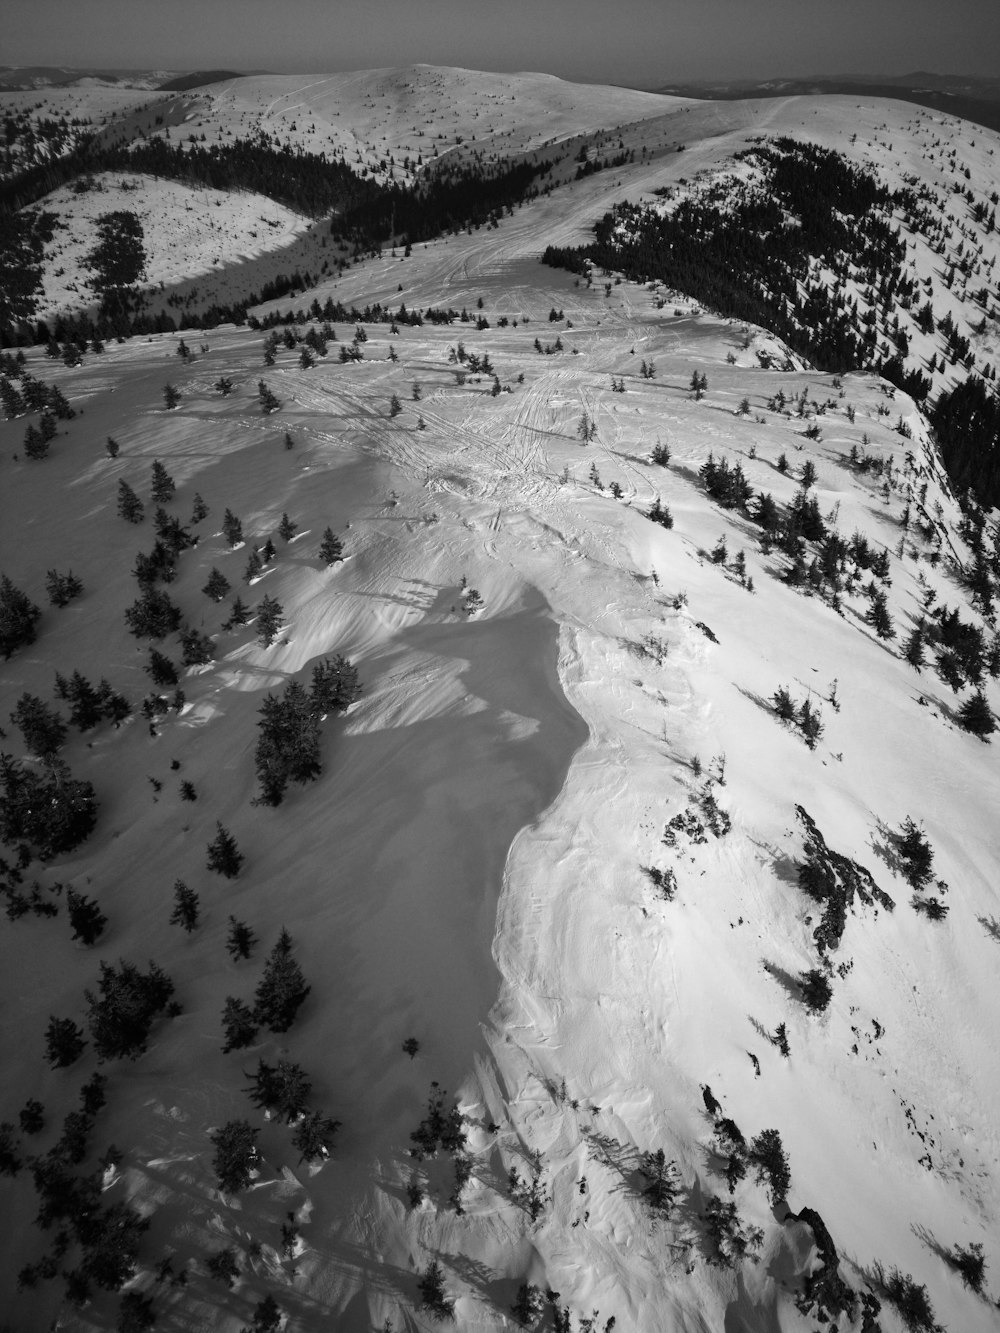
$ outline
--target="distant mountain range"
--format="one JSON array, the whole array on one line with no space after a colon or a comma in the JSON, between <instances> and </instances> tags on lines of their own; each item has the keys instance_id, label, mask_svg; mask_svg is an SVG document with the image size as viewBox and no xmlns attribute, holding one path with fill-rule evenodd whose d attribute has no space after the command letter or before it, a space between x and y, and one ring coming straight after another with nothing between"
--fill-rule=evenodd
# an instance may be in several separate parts
<instances>
[{"instance_id":1,"label":"distant mountain range","mask_svg":"<svg viewBox=\"0 0 1000 1333\"><path fill-rule=\"evenodd\" d=\"M920 71L915 73L897 76L852 74L788 79L742 80L663 85L649 91L709 100L724 100L818 94L834 94L891 97L940 110L989 128L1000 129L1000 79L942 75Z\"/></svg>"},{"instance_id":2,"label":"distant mountain range","mask_svg":"<svg viewBox=\"0 0 1000 1333\"><path fill-rule=\"evenodd\" d=\"M228 79L242 76L242 72L227 70L187 71L159 70L133 70L36 66L32 67L0 67L0 91L24 91L38 88L78 86L89 81L126 88L171 91L183 91Z\"/></svg>"}]
</instances>

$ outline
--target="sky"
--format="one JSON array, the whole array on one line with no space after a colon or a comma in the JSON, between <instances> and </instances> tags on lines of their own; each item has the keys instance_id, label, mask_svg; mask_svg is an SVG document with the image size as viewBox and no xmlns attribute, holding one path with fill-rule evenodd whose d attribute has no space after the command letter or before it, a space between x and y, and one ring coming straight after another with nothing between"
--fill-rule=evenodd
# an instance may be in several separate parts
<instances>
[{"instance_id":1,"label":"sky","mask_svg":"<svg viewBox=\"0 0 1000 1333\"><path fill-rule=\"evenodd\" d=\"M117 68L270 70L276 72L320 72L424 63L503 71L542 71L573 80L651 87L678 81L863 73L903 74L917 70L996 77L1000 71L1000 3L996 0L709 0L30 0L11 0L0 33L0 64L16 66L41 64Z\"/></svg>"}]
</instances>

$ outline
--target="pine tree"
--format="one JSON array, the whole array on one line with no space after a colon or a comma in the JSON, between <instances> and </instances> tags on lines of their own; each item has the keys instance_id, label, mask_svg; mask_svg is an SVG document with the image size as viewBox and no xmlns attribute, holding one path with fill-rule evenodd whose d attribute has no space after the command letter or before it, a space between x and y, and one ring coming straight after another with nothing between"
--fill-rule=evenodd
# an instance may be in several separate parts
<instances>
[{"instance_id":1,"label":"pine tree","mask_svg":"<svg viewBox=\"0 0 1000 1333\"><path fill-rule=\"evenodd\" d=\"M81 1028L70 1019L60 1019L53 1016L50 1020L46 1031L46 1049L48 1062L52 1068L64 1068L74 1063L87 1045Z\"/></svg>"},{"instance_id":2,"label":"pine tree","mask_svg":"<svg viewBox=\"0 0 1000 1333\"><path fill-rule=\"evenodd\" d=\"M175 483L163 465L159 460L154 460L151 471L151 497L154 503L161 504L169 502L174 496L176 489Z\"/></svg>"},{"instance_id":3,"label":"pine tree","mask_svg":"<svg viewBox=\"0 0 1000 1333\"><path fill-rule=\"evenodd\" d=\"M244 572L243 577L244 582L249 584L261 575L263 568L263 562L259 553L254 546L250 552Z\"/></svg>"},{"instance_id":4,"label":"pine tree","mask_svg":"<svg viewBox=\"0 0 1000 1333\"><path fill-rule=\"evenodd\" d=\"M274 1297L268 1294L255 1306L253 1321L249 1327L241 1330L241 1333L277 1333L281 1323L282 1313Z\"/></svg>"},{"instance_id":5,"label":"pine tree","mask_svg":"<svg viewBox=\"0 0 1000 1333\"><path fill-rule=\"evenodd\" d=\"M286 542L290 541L298 529L298 525L288 517L287 513L283 513L278 529L279 536Z\"/></svg>"},{"instance_id":6,"label":"pine tree","mask_svg":"<svg viewBox=\"0 0 1000 1333\"><path fill-rule=\"evenodd\" d=\"M199 523L207 516L210 511L207 505L199 493L196 493L193 499L192 508L191 524L195 525Z\"/></svg>"},{"instance_id":7,"label":"pine tree","mask_svg":"<svg viewBox=\"0 0 1000 1333\"><path fill-rule=\"evenodd\" d=\"M892 620L888 610L886 596L881 590L876 589L872 594L870 607L865 617L866 621L872 626L880 639L888 640L896 636Z\"/></svg>"},{"instance_id":8,"label":"pine tree","mask_svg":"<svg viewBox=\"0 0 1000 1333\"><path fill-rule=\"evenodd\" d=\"M286 431L284 437L284 447L286 450L291 450L294 446L294 441L291 433Z\"/></svg>"},{"instance_id":9,"label":"pine tree","mask_svg":"<svg viewBox=\"0 0 1000 1333\"><path fill-rule=\"evenodd\" d=\"M234 878L238 875L245 858L239 851L235 839L221 823L217 822L217 833L215 838L208 846L207 868L227 878Z\"/></svg>"},{"instance_id":10,"label":"pine tree","mask_svg":"<svg viewBox=\"0 0 1000 1333\"><path fill-rule=\"evenodd\" d=\"M310 701L313 711L320 715L344 712L361 693L357 670L344 656L338 655L331 659L324 659L313 668L310 690Z\"/></svg>"},{"instance_id":11,"label":"pine tree","mask_svg":"<svg viewBox=\"0 0 1000 1333\"><path fill-rule=\"evenodd\" d=\"M246 624L251 617L251 611L238 595L231 606L229 616L221 627L225 632Z\"/></svg>"},{"instance_id":12,"label":"pine tree","mask_svg":"<svg viewBox=\"0 0 1000 1333\"><path fill-rule=\"evenodd\" d=\"M181 394L174 386L168 383L164 386L163 393L164 402L167 410L173 410L177 406L181 399Z\"/></svg>"},{"instance_id":13,"label":"pine tree","mask_svg":"<svg viewBox=\"0 0 1000 1333\"><path fill-rule=\"evenodd\" d=\"M117 506L119 516L131 523L136 524L142 521L144 514L144 507L140 499L124 479L120 479L118 486L118 497Z\"/></svg>"},{"instance_id":14,"label":"pine tree","mask_svg":"<svg viewBox=\"0 0 1000 1333\"><path fill-rule=\"evenodd\" d=\"M197 798L197 793L194 784L188 780L183 780L180 784L179 790L181 799L188 802L194 802Z\"/></svg>"},{"instance_id":15,"label":"pine tree","mask_svg":"<svg viewBox=\"0 0 1000 1333\"><path fill-rule=\"evenodd\" d=\"M49 442L45 437L44 433L39 430L30 422L26 428L23 440L23 449L26 457L34 461L40 461L48 455L49 449Z\"/></svg>"},{"instance_id":16,"label":"pine tree","mask_svg":"<svg viewBox=\"0 0 1000 1333\"><path fill-rule=\"evenodd\" d=\"M315 355L309 347L303 346L300 352L299 364L302 369L307 370L315 367Z\"/></svg>"},{"instance_id":17,"label":"pine tree","mask_svg":"<svg viewBox=\"0 0 1000 1333\"><path fill-rule=\"evenodd\" d=\"M913 630L907 640L904 650L904 656L909 665L918 671L925 664L924 647L924 636L921 627L917 626Z\"/></svg>"},{"instance_id":18,"label":"pine tree","mask_svg":"<svg viewBox=\"0 0 1000 1333\"><path fill-rule=\"evenodd\" d=\"M95 1050L100 1060L119 1058L133 1059L145 1052L155 1017L166 1008L174 993L173 981L154 963L150 961L147 973L143 974L134 964L120 960L118 969L102 961L97 993L85 989L88 1006L88 1021Z\"/></svg>"},{"instance_id":19,"label":"pine tree","mask_svg":"<svg viewBox=\"0 0 1000 1333\"><path fill-rule=\"evenodd\" d=\"M230 590L230 583L217 567L213 567L207 581L202 590L212 601L218 603L224 600Z\"/></svg>"},{"instance_id":20,"label":"pine tree","mask_svg":"<svg viewBox=\"0 0 1000 1333\"><path fill-rule=\"evenodd\" d=\"M300 1161L311 1163L317 1160L322 1160L329 1156L337 1132L342 1123L329 1117L317 1110L303 1113L297 1125L292 1139L293 1145L300 1153Z\"/></svg>"},{"instance_id":21,"label":"pine tree","mask_svg":"<svg viewBox=\"0 0 1000 1333\"><path fill-rule=\"evenodd\" d=\"M749 1151L749 1159L757 1168L758 1181L767 1181L772 1204L776 1206L780 1202L786 1199L791 1185L791 1175L787 1156L784 1151L779 1132L775 1129L765 1129L752 1140Z\"/></svg>"},{"instance_id":22,"label":"pine tree","mask_svg":"<svg viewBox=\"0 0 1000 1333\"><path fill-rule=\"evenodd\" d=\"M94 944L101 936L108 921L96 901L70 888L67 891L67 910L72 931L72 937L87 946Z\"/></svg>"},{"instance_id":23,"label":"pine tree","mask_svg":"<svg viewBox=\"0 0 1000 1333\"><path fill-rule=\"evenodd\" d=\"M329 525L324 531L319 551L319 557L328 567L343 559L343 543L333 532Z\"/></svg>"},{"instance_id":24,"label":"pine tree","mask_svg":"<svg viewBox=\"0 0 1000 1333\"><path fill-rule=\"evenodd\" d=\"M264 414L271 414L280 409L282 403L262 379L258 383L258 392L260 404Z\"/></svg>"},{"instance_id":25,"label":"pine tree","mask_svg":"<svg viewBox=\"0 0 1000 1333\"><path fill-rule=\"evenodd\" d=\"M188 628L181 631L182 659L184 666L193 666L205 664L213 660L214 654L214 643L210 637L193 628Z\"/></svg>"},{"instance_id":26,"label":"pine tree","mask_svg":"<svg viewBox=\"0 0 1000 1333\"><path fill-rule=\"evenodd\" d=\"M265 594L257 609L257 634L259 644L263 647L270 647L281 631L282 625L283 608L277 600Z\"/></svg>"},{"instance_id":27,"label":"pine tree","mask_svg":"<svg viewBox=\"0 0 1000 1333\"><path fill-rule=\"evenodd\" d=\"M958 720L961 727L988 743L988 737L996 731L997 724L984 692L980 689L971 694L958 711Z\"/></svg>"},{"instance_id":28,"label":"pine tree","mask_svg":"<svg viewBox=\"0 0 1000 1333\"><path fill-rule=\"evenodd\" d=\"M151 647L149 661L145 668L155 686L162 687L176 685L178 681L178 674L175 666L165 655Z\"/></svg>"},{"instance_id":29,"label":"pine tree","mask_svg":"<svg viewBox=\"0 0 1000 1333\"><path fill-rule=\"evenodd\" d=\"M34 1135L40 1132L44 1127L44 1107L37 1099L29 1098L19 1114L19 1125L22 1132L28 1135Z\"/></svg>"},{"instance_id":30,"label":"pine tree","mask_svg":"<svg viewBox=\"0 0 1000 1333\"><path fill-rule=\"evenodd\" d=\"M298 1011L312 989L305 982L301 969L291 953L292 943L286 929L282 928L279 938L267 960L262 978L255 993L254 1014L259 1023L273 1032L281 1033L287 1031L294 1021Z\"/></svg>"},{"instance_id":31,"label":"pine tree","mask_svg":"<svg viewBox=\"0 0 1000 1333\"><path fill-rule=\"evenodd\" d=\"M256 936L253 930L245 923L238 921L232 914L229 918L230 929L227 939L227 950L234 961L249 958L256 942Z\"/></svg>"},{"instance_id":32,"label":"pine tree","mask_svg":"<svg viewBox=\"0 0 1000 1333\"><path fill-rule=\"evenodd\" d=\"M281 803L289 781L304 782L315 779L321 771L319 747L319 715L300 684L292 681L280 698L268 693L260 710L260 733L255 752L255 767L263 790L256 803L276 806Z\"/></svg>"},{"instance_id":33,"label":"pine tree","mask_svg":"<svg viewBox=\"0 0 1000 1333\"><path fill-rule=\"evenodd\" d=\"M148 638L159 641L169 634L177 632L181 622L181 611L162 590L150 587L146 589L133 605L126 609L124 615L129 630L136 638Z\"/></svg>"},{"instance_id":34,"label":"pine tree","mask_svg":"<svg viewBox=\"0 0 1000 1333\"><path fill-rule=\"evenodd\" d=\"M227 508L224 516L222 530L230 548L234 548L243 541L242 523L240 519Z\"/></svg>"},{"instance_id":35,"label":"pine tree","mask_svg":"<svg viewBox=\"0 0 1000 1333\"><path fill-rule=\"evenodd\" d=\"M277 551L272 539L269 535L261 551L262 564L267 565L275 558Z\"/></svg>"},{"instance_id":36,"label":"pine tree","mask_svg":"<svg viewBox=\"0 0 1000 1333\"><path fill-rule=\"evenodd\" d=\"M293 1062L280 1059L273 1068L261 1059L251 1085L245 1089L255 1107L284 1119L285 1123L290 1125L305 1112L312 1087L311 1083L300 1066Z\"/></svg>"},{"instance_id":37,"label":"pine tree","mask_svg":"<svg viewBox=\"0 0 1000 1333\"><path fill-rule=\"evenodd\" d=\"M434 1318L441 1319L452 1318L454 1311L454 1301L446 1296L443 1272L437 1260L432 1260L422 1274L418 1283L422 1308L429 1310Z\"/></svg>"},{"instance_id":38,"label":"pine tree","mask_svg":"<svg viewBox=\"0 0 1000 1333\"><path fill-rule=\"evenodd\" d=\"M236 1257L236 1251L230 1247L216 1252L207 1258L206 1265L209 1274L214 1280L222 1282L228 1289L232 1289L240 1272Z\"/></svg>"},{"instance_id":39,"label":"pine tree","mask_svg":"<svg viewBox=\"0 0 1000 1333\"><path fill-rule=\"evenodd\" d=\"M37 697L25 692L20 698L10 716L12 721L21 732L26 751L35 757L45 759L55 754L63 746L67 732L67 727L61 715Z\"/></svg>"},{"instance_id":40,"label":"pine tree","mask_svg":"<svg viewBox=\"0 0 1000 1333\"><path fill-rule=\"evenodd\" d=\"M64 575L59 573L55 570L49 570L46 576L46 587L50 604L61 609L83 593L83 582L70 571Z\"/></svg>"},{"instance_id":41,"label":"pine tree","mask_svg":"<svg viewBox=\"0 0 1000 1333\"><path fill-rule=\"evenodd\" d=\"M181 925L188 934L193 931L198 923L199 911L199 902L198 895L179 879L174 884L174 896L175 906L169 919L171 924Z\"/></svg>"},{"instance_id":42,"label":"pine tree","mask_svg":"<svg viewBox=\"0 0 1000 1333\"><path fill-rule=\"evenodd\" d=\"M799 708L798 724L809 748L814 749L824 730L821 715L819 709L814 709L808 697Z\"/></svg>"},{"instance_id":43,"label":"pine tree","mask_svg":"<svg viewBox=\"0 0 1000 1333\"><path fill-rule=\"evenodd\" d=\"M253 1045L258 1036L259 1026L254 1017L253 1011L242 1001L231 996L226 998L222 1017L225 1040L222 1050L224 1054Z\"/></svg>"},{"instance_id":44,"label":"pine tree","mask_svg":"<svg viewBox=\"0 0 1000 1333\"><path fill-rule=\"evenodd\" d=\"M259 1153L256 1146L256 1130L245 1120L230 1121L209 1137L215 1149L213 1164L220 1191L229 1194L248 1187L251 1182L253 1168L259 1160Z\"/></svg>"},{"instance_id":45,"label":"pine tree","mask_svg":"<svg viewBox=\"0 0 1000 1333\"><path fill-rule=\"evenodd\" d=\"M4 575L0 575L0 651L6 661L17 648L31 645L35 641L37 623L41 616L41 610Z\"/></svg>"}]
</instances>

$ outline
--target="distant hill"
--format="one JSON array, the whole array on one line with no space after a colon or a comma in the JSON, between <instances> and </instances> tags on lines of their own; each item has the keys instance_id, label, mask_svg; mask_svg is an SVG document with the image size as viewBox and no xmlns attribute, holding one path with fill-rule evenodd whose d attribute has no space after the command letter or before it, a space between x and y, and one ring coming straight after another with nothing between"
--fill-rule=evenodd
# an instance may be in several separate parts
<instances>
[{"instance_id":1,"label":"distant hill","mask_svg":"<svg viewBox=\"0 0 1000 1333\"><path fill-rule=\"evenodd\" d=\"M175 71L165 70L126 70L37 66L6 68L0 69L0 91L25 91L53 87L70 87L83 85L93 81L123 88L157 89L167 80L182 76Z\"/></svg>"},{"instance_id":2,"label":"distant hill","mask_svg":"<svg viewBox=\"0 0 1000 1333\"><path fill-rule=\"evenodd\" d=\"M159 91L186 91L230 79L244 77L240 72L229 70L210 70L206 71L197 71L174 77L159 85Z\"/></svg>"},{"instance_id":3,"label":"distant hill","mask_svg":"<svg viewBox=\"0 0 1000 1333\"><path fill-rule=\"evenodd\" d=\"M755 97L832 94L895 98L938 110L992 129L1000 129L1000 80L918 72L901 76L846 75L842 76L664 85L653 90L660 93L710 100L740 100Z\"/></svg>"}]
</instances>

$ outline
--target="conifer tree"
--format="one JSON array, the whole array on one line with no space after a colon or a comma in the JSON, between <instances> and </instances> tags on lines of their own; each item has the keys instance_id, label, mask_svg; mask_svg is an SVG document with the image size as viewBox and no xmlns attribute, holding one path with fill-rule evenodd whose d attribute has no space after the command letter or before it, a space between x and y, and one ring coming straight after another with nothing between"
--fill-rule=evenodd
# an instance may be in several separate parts
<instances>
[{"instance_id":1,"label":"conifer tree","mask_svg":"<svg viewBox=\"0 0 1000 1333\"><path fill-rule=\"evenodd\" d=\"M84 945L89 946L96 942L103 933L107 920L96 901L70 888L67 891L67 908L73 938L81 941Z\"/></svg>"},{"instance_id":2,"label":"conifer tree","mask_svg":"<svg viewBox=\"0 0 1000 1333\"><path fill-rule=\"evenodd\" d=\"M211 512L199 492L195 494L192 505L192 514L190 522L194 525L198 524Z\"/></svg>"},{"instance_id":3,"label":"conifer tree","mask_svg":"<svg viewBox=\"0 0 1000 1333\"><path fill-rule=\"evenodd\" d=\"M298 525L288 517L287 513L283 513L278 529L279 536L286 542L290 541L298 529Z\"/></svg>"},{"instance_id":4,"label":"conifer tree","mask_svg":"<svg viewBox=\"0 0 1000 1333\"><path fill-rule=\"evenodd\" d=\"M222 1050L224 1054L253 1045L258 1036L259 1026L250 1007L240 1000L231 996L226 998L222 1019L225 1041Z\"/></svg>"},{"instance_id":5,"label":"conifer tree","mask_svg":"<svg viewBox=\"0 0 1000 1333\"><path fill-rule=\"evenodd\" d=\"M181 622L181 611L162 590L151 587L146 589L133 605L126 609L125 616L126 623L131 633L138 638L149 638L157 641L178 630Z\"/></svg>"},{"instance_id":6,"label":"conifer tree","mask_svg":"<svg viewBox=\"0 0 1000 1333\"><path fill-rule=\"evenodd\" d=\"M144 507L140 499L124 479L120 479L118 486L118 497L117 506L120 517L133 524L141 522L144 516Z\"/></svg>"},{"instance_id":7,"label":"conifer tree","mask_svg":"<svg viewBox=\"0 0 1000 1333\"><path fill-rule=\"evenodd\" d=\"M402 406L397 394L392 394L390 401L389 413L390 417L394 417L398 415L402 412Z\"/></svg>"},{"instance_id":8,"label":"conifer tree","mask_svg":"<svg viewBox=\"0 0 1000 1333\"><path fill-rule=\"evenodd\" d=\"M222 1282L228 1289L232 1289L240 1272L236 1257L236 1251L231 1248L226 1248L213 1254L206 1259L206 1268L213 1279Z\"/></svg>"},{"instance_id":9,"label":"conifer tree","mask_svg":"<svg viewBox=\"0 0 1000 1333\"><path fill-rule=\"evenodd\" d=\"M155 648L151 648L146 670L155 686L162 687L176 685L178 681L178 676L176 668L169 658Z\"/></svg>"},{"instance_id":10,"label":"conifer tree","mask_svg":"<svg viewBox=\"0 0 1000 1333\"><path fill-rule=\"evenodd\" d=\"M232 915L228 918L230 928L227 939L227 950L234 961L249 958L256 942L256 936L253 930L246 923L239 921Z\"/></svg>"},{"instance_id":11,"label":"conifer tree","mask_svg":"<svg viewBox=\"0 0 1000 1333\"><path fill-rule=\"evenodd\" d=\"M312 989L305 982L301 969L292 955L292 941L286 929L282 928L279 938L267 960L262 978L255 993L254 1014L259 1023L273 1032L286 1032L294 1021L298 1011Z\"/></svg>"},{"instance_id":12,"label":"conifer tree","mask_svg":"<svg viewBox=\"0 0 1000 1333\"><path fill-rule=\"evenodd\" d=\"M176 880L174 887L174 899L175 905L170 917L170 923L182 926L185 931L189 933L193 931L197 925L199 916L199 902L198 895L180 880Z\"/></svg>"},{"instance_id":13,"label":"conifer tree","mask_svg":"<svg viewBox=\"0 0 1000 1333\"><path fill-rule=\"evenodd\" d=\"M50 1020L46 1032L46 1047L48 1063L54 1068L64 1068L74 1063L87 1045L81 1028L70 1019L60 1019L53 1016Z\"/></svg>"},{"instance_id":14,"label":"conifer tree","mask_svg":"<svg viewBox=\"0 0 1000 1333\"><path fill-rule=\"evenodd\" d=\"M259 553L255 547L251 549L243 575L244 582L248 584L260 576L263 569L263 562Z\"/></svg>"},{"instance_id":15,"label":"conifer tree","mask_svg":"<svg viewBox=\"0 0 1000 1333\"><path fill-rule=\"evenodd\" d=\"M161 504L169 502L174 496L176 489L175 483L160 460L154 460L151 470L151 497L154 503Z\"/></svg>"},{"instance_id":16,"label":"conifer tree","mask_svg":"<svg viewBox=\"0 0 1000 1333\"><path fill-rule=\"evenodd\" d=\"M270 647L282 629L283 608L277 600L265 594L257 609L257 631L258 641L262 647Z\"/></svg>"},{"instance_id":17,"label":"conifer tree","mask_svg":"<svg viewBox=\"0 0 1000 1333\"><path fill-rule=\"evenodd\" d=\"M293 1145L300 1153L300 1160L309 1163L328 1157L332 1149L335 1136L342 1123L327 1116L317 1110L303 1113L297 1125L292 1139Z\"/></svg>"},{"instance_id":18,"label":"conifer tree","mask_svg":"<svg viewBox=\"0 0 1000 1333\"><path fill-rule=\"evenodd\" d=\"M167 410L173 410L177 406L181 399L181 394L172 384L168 383L163 390L163 395L165 406Z\"/></svg>"},{"instance_id":19,"label":"conifer tree","mask_svg":"<svg viewBox=\"0 0 1000 1333\"><path fill-rule=\"evenodd\" d=\"M227 508L224 517L222 530L230 548L234 548L243 541L242 523L240 519Z\"/></svg>"},{"instance_id":20,"label":"conifer tree","mask_svg":"<svg viewBox=\"0 0 1000 1333\"><path fill-rule=\"evenodd\" d=\"M258 383L258 392L260 404L262 409L265 414L271 414L280 409L282 403L262 379Z\"/></svg>"},{"instance_id":21,"label":"conifer tree","mask_svg":"<svg viewBox=\"0 0 1000 1333\"><path fill-rule=\"evenodd\" d=\"M872 626L880 639L888 640L895 636L895 632L890 614L888 610L886 596L881 590L876 589L872 594L870 606L865 618L868 623Z\"/></svg>"},{"instance_id":22,"label":"conifer tree","mask_svg":"<svg viewBox=\"0 0 1000 1333\"><path fill-rule=\"evenodd\" d=\"M251 1085L245 1090L256 1108L283 1118L286 1124L291 1124L305 1112L312 1087L311 1083L300 1066L293 1062L279 1059L274 1067L260 1060Z\"/></svg>"},{"instance_id":23,"label":"conifer tree","mask_svg":"<svg viewBox=\"0 0 1000 1333\"><path fill-rule=\"evenodd\" d=\"M320 558L328 567L343 559L343 545L341 541L328 526L324 531L319 551Z\"/></svg>"},{"instance_id":24,"label":"conifer tree","mask_svg":"<svg viewBox=\"0 0 1000 1333\"><path fill-rule=\"evenodd\" d=\"M83 591L83 582L70 571L65 574L60 574L55 570L49 570L46 576L46 588L51 605L62 608L81 595Z\"/></svg>"},{"instance_id":25,"label":"conifer tree","mask_svg":"<svg viewBox=\"0 0 1000 1333\"><path fill-rule=\"evenodd\" d=\"M191 666L200 665L210 662L214 656L214 643L210 637L193 628L188 628L181 631L182 659L184 666Z\"/></svg>"},{"instance_id":26,"label":"conifer tree","mask_svg":"<svg viewBox=\"0 0 1000 1333\"><path fill-rule=\"evenodd\" d=\"M237 596L231 606L229 616L222 626L223 631L229 631L237 627L245 625L251 617L251 611L242 600L240 596Z\"/></svg>"},{"instance_id":27,"label":"conifer tree","mask_svg":"<svg viewBox=\"0 0 1000 1333\"><path fill-rule=\"evenodd\" d=\"M268 1294L255 1306L252 1324L240 1333L277 1333L281 1325L282 1313L274 1297Z\"/></svg>"},{"instance_id":28,"label":"conifer tree","mask_svg":"<svg viewBox=\"0 0 1000 1333\"><path fill-rule=\"evenodd\" d=\"M207 868L227 878L234 878L238 875L245 858L239 851L235 840L231 834L221 823L217 822L217 835L208 846Z\"/></svg>"},{"instance_id":29,"label":"conifer tree","mask_svg":"<svg viewBox=\"0 0 1000 1333\"><path fill-rule=\"evenodd\" d=\"M31 645L36 639L36 625L41 616L40 608L33 604L26 594L17 588L6 575L0 575L0 651L6 661L17 648Z\"/></svg>"},{"instance_id":30,"label":"conifer tree","mask_svg":"<svg viewBox=\"0 0 1000 1333\"><path fill-rule=\"evenodd\" d=\"M904 649L905 660L915 669L919 671L925 663L924 648L924 636L921 627L917 626L913 629L906 642Z\"/></svg>"},{"instance_id":31,"label":"conifer tree","mask_svg":"<svg viewBox=\"0 0 1000 1333\"><path fill-rule=\"evenodd\" d=\"M984 692L980 688L968 697L958 711L958 720L963 729L973 734L988 744L988 737L996 731L997 724Z\"/></svg>"},{"instance_id":32,"label":"conifer tree","mask_svg":"<svg viewBox=\"0 0 1000 1333\"><path fill-rule=\"evenodd\" d=\"M310 690L310 701L313 711L320 715L342 712L349 708L361 692L357 670L344 656L338 654L333 659L324 659L313 667Z\"/></svg>"},{"instance_id":33,"label":"conifer tree","mask_svg":"<svg viewBox=\"0 0 1000 1333\"><path fill-rule=\"evenodd\" d=\"M11 720L21 732L25 748L30 755L44 759L53 756L65 742L67 727L61 715L37 697L25 692L20 698L10 716Z\"/></svg>"},{"instance_id":34,"label":"conifer tree","mask_svg":"<svg viewBox=\"0 0 1000 1333\"><path fill-rule=\"evenodd\" d=\"M106 450L109 457L113 459L117 457L120 451L120 445L114 438L109 436L106 441Z\"/></svg>"},{"instance_id":35,"label":"conifer tree","mask_svg":"<svg viewBox=\"0 0 1000 1333\"><path fill-rule=\"evenodd\" d=\"M217 603L223 601L230 591L230 583L217 567L213 567L207 581L202 590L211 600Z\"/></svg>"},{"instance_id":36,"label":"conifer tree","mask_svg":"<svg viewBox=\"0 0 1000 1333\"><path fill-rule=\"evenodd\" d=\"M429 1310L435 1319L452 1319L454 1312L454 1300L447 1297L444 1282L444 1274L437 1260L432 1260L422 1274L418 1283L422 1308Z\"/></svg>"},{"instance_id":37,"label":"conifer tree","mask_svg":"<svg viewBox=\"0 0 1000 1333\"><path fill-rule=\"evenodd\" d=\"M155 1017L166 1008L174 993L173 981L154 963L150 961L148 971L144 974L132 963L120 959L117 969L102 961L97 994L87 989L84 993L88 1003L88 1020L95 1050L100 1060L125 1058L134 1059L145 1051Z\"/></svg>"},{"instance_id":38,"label":"conifer tree","mask_svg":"<svg viewBox=\"0 0 1000 1333\"><path fill-rule=\"evenodd\" d=\"M251 1182L253 1168L260 1159L256 1144L256 1130L245 1120L230 1121L209 1137L215 1149L213 1165L220 1191L229 1194L248 1187Z\"/></svg>"}]
</instances>

